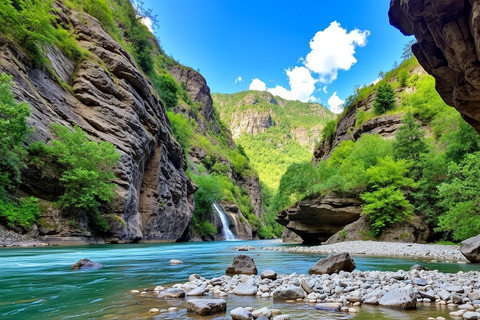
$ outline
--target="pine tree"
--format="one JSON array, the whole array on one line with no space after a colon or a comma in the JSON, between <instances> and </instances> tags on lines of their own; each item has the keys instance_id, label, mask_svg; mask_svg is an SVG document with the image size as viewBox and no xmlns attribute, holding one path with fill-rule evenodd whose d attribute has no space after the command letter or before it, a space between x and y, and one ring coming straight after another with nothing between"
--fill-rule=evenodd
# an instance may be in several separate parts
<instances>
[{"instance_id":1,"label":"pine tree","mask_svg":"<svg viewBox=\"0 0 480 320\"><path fill-rule=\"evenodd\" d=\"M390 84L384 82L379 85L375 99L374 104L374 111L376 115L381 115L394 108L395 102L395 94Z\"/></svg>"},{"instance_id":2,"label":"pine tree","mask_svg":"<svg viewBox=\"0 0 480 320\"><path fill-rule=\"evenodd\" d=\"M427 146L424 139L425 133L424 131L420 130L420 124L416 122L416 121L411 112L407 112L402 120L402 124L397 131L396 136L396 140L394 143L394 151L396 159L404 159L416 161L420 161L420 155L427 152Z\"/></svg>"}]
</instances>

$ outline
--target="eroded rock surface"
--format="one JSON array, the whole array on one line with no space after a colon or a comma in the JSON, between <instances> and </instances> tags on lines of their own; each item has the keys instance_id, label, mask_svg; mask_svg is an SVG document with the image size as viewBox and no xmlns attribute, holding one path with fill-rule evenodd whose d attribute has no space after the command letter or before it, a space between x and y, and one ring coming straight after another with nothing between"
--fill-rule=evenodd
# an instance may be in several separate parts
<instances>
[{"instance_id":1,"label":"eroded rock surface","mask_svg":"<svg viewBox=\"0 0 480 320\"><path fill-rule=\"evenodd\" d=\"M4 38L0 39L0 71L14 76L13 92L18 101L24 101L30 105L32 114L27 121L36 128L31 140L47 141L53 138L51 124L56 123L70 127L76 125L82 128L92 140L112 142L122 156L116 170L116 187L114 200L100 210L116 218L110 220L112 232L106 241L113 242L128 242L142 240L176 241L181 238L193 216L193 196L194 188L185 173L187 166L183 151L178 143L174 141L164 107L156 95L151 92L152 85L137 67L132 57L108 34L104 31L98 21L89 15L65 9L60 2L55 2L59 9L57 13L60 17L59 22L75 29L80 46L88 50L93 57L75 68L72 62L57 49L51 49L49 56L53 69L63 81L74 89L70 92L45 70L35 68L29 58ZM26 174L22 188L29 194L48 200L49 194L38 177ZM93 236L86 229L66 228L49 233L47 239L77 238L81 243ZM53 177L49 188L58 187ZM68 225L67 221L61 220L61 225Z\"/></svg>"},{"instance_id":2,"label":"eroded rock surface","mask_svg":"<svg viewBox=\"0 0 480 320\"><path fill-rule=\"evenodd\" d=\"M342 252L344 253L332 254L320 260L313 266L309 269L309 274L330 274L337 273L343 271L351 272L357 267L354 261L347 252Z\"/></svg>"},{"instance_id":3,"label":"eroded rock surface","mask_svg":"<svg viewBox=\"0 0 480 320\"><path fill-rule=\"evenodd\" d=\"M480 263L480 235L476 236L468 239L462 242L460 249L461 253L471 262L476 263Z\"/></svg>"},{"instance_id":4,"label":"eroded rock surface","mask_svg":"<svg viewBox=\"0 0 480 320\"><path fill-rule=\"evenodd\" d=\"M456 108L462 115L464 119L480 133L480 2L476 1L444 0L438 1L392 0L390 4L389 16L391 24L406 35L415 35L417 43L412 46L413 52L424 69L436 79L436 89L447 104Z\"/></svg>"},{"instance_id":5,"label":"eroded rock surface","mask_svg":"<svg viewBox=\"0 0 480 320\"><path fill-rule=\"evenodd\" d=\"M328 195L318 199L308 199L300 201L295 205L288 209L279 213L275 220L297 234L302 238L304 243L319 244L327 239L347 225L359 219L361 212L361 201L356 199L340 198L333 195Z\"/></svg>"}]
</instances>

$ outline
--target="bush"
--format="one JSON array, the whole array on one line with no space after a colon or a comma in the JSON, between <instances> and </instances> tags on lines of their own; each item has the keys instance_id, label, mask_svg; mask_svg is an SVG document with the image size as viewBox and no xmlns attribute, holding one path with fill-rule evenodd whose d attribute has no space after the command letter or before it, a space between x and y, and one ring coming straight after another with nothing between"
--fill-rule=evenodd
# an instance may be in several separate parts
<instances>
[{"instance_id":1,"label":"bush","mask_svg":"<svg viewBox=\"0 0 480 320\"><path fill-rule=\"evenodd\" d=\"M113 199L116 185L112 182L115 178L114 169L119 160L120 156L114 145L108 142L98 142L90 141L86 133L76 125L73 132L64 126L53 124L52 128L58 139L51 142L45 149L46 155L56 161L60 172L60 180L65 190L58 200L60 207L68 212L75 213L85 212L90 217L91 227L96 231L105 232L108 226L104 218L99 215L99 208L102 203L106 203Z\"/></svg>"},{"instance_id":2,"label":"bush","mask_svg":"<svg viewBox=\"0 0 480 320\"><path fill-rule=\"evenodd\" d=\"M378 87L376 96L374 102L374 113L377 115L381 115L393 109L395 105L395 94L390 84L386 82L382 82Z\"/></svg>"},{"instance_id":3,"label":"bush","mask_svg":"<svg viewBox=\"0 0 480 320\"><path fill-rule=\"evenodd\" d=\"M335 133L336 132L337 120L331 120L326 123L324 128L322 130L322 138L325 140L329 141L330 146L332 144L332 140Z\"/></svg>"},{"instance_id":4,"label":"bush","mask_svg":"<svg viewBox=\"0 0 480 320\"><path fill-rule=\"evenodd\" d=\"M19 226L27 230L31 227L34 222L39 218L40 214L40 210L38 204L38 199L33 197L25 198L21 198L17 203L3 196L0 196L0 221L4 222L8 226L12 228L16 226Z\"/></svg>"},{"instance_id":5,"label":"bush","mask_svg":"<svg viewBox=\"0 0 480 320\"><path fill-rule=\"evenodd\" d=\"M361 198L365 203L362 209L363 213L369 216L370 222L371 232L373 236L378 236L387 228L398 222L402 221L413 213L413 206L404 196L402 189L417 187L413 180L405 177L408 168L405 160L395 161L390 157L383 158L385 159L380 159L377 165L367 169L369 191L362 194Z\"/></svg>"},{"instance_id":6,"label":"bush","mask_svg":"<svg viewBox=\"0 0 480 320\"><path fill-rule=\"evenodd\" d=\"M174 78L169 74L166 74L154 77L153 76L153 81L156 88L164 105L167 110L171 110L177 106L178 100L177 94L178 88L177 84Z\"/></svg>"},{"instance_id":7,"label":"bush","mask_svg":"<svg viewBox=\"0 0 480 320\"><path fill-rule=\"evenodd\" d=\"M188 154L192 137L194 133L191 127L190 121L188 119L184 114L178 113L179 114L169 111L168 110L167 115L170 122L173 133L176 139L184 150Z\"/></svg>"}]
</instances>

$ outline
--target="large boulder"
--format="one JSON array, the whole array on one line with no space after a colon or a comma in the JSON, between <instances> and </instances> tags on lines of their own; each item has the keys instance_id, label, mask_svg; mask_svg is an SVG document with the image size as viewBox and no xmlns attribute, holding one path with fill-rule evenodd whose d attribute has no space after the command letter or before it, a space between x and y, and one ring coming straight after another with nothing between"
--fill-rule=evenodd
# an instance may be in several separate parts
<instances>
[{"instance_id":1,"label":"large boulder","mask_svg":"<svg viewBox=\"0 0 480 320\"><path fill-rule=\"evenodd\" d=\"M187 311L195 313L201 315L207 315L225 312L227 305L225 299L191 299L187 301Z\"/></svg>"},{"instance_id":2,"label":"large boulder","mask_svg":"<svg viewBox=\"0 0 480 320\"><path fill-rule=\"evenodd\" d=\"M286 288L280 288L273 291L273 298L276 299L290 300L294 300L298 298L304 298L305 296L305 292L302 288L297 286L292 285Z\"/></svg>"},{"instance_id":3,"label":"large boulder","mask_svg":"<svg viewBox=\"0 0 480 320\"><path fill-rule=\"evenodd\" d=\"M77 270L94 269L98 269L102 267L102 266L100 263L92 261L86 258L83 258L78 261L78 262L71 266L71 269Z\"/></svg>"},{"instance_id":4,"label":"large boulder","mask_svg":"<svg viewBox=\"0 0 480 320\"><path fill-rule=\"evenodd\" d=\"M258 272L257 268L254 261L251 257L244 255L238 255L236 256L235 256L233 261L231 265L227 268L226 273L228 275L242 274L251 275L256 275Z\"/></svg>"},{"instance_id":5,"label":"large boulder","mask_svg":"<svg viewBox=\"0 0 480 320\"><path fill-rule=\"evenodd\" d=\"M161 298L181 298L185 297L185 292L183 289L179 288L172 288L168 289L159 293L158 297Z\"/></svg>"},{"instance_id":6,"label":"large boulder","mask_svg":"<svg viewBox=\"0 0 480 320\"><path fill-rule=\"evenodd\" d=\"M405 309L412 309L416 308L417 299L415 292L413 288L401 288L392 290L387 293L380 299L379 303L381 306L385 306L394 308Z\"/></svg>"},{"instance_id":7,"label":"large boulder","mask_svg":"<svg viewBox=\"0 0 480 320\"><path fill-rule=\"evenodd\" d=\"M231 309L230 315L232 318L232 320L253 320L253 317L251 312L246 309L242 307L239 307L232 310Z\"/></svg>"},{"instance_id":8,"label":"large boulder","mask_svg":"<svg viewBox=\"0 0 480 320\"><path fill-rule=\"evenodd\" d=\"M480 263L480 234L476 236L468 239L462 242L460 249L461 253L471 262L476 263Z\"/></svg>"},{"instance_id":9,"label":"large boulder","mask_svg":"<svg viewBox=\"0 0 480 320\"><path fill-rule=\"evenodd\" d=\"M343 252L345 253L332 254L323 259L318 261L315 265L310 268L309 274L330 274L337 273L342 270L349 272L353 271L356 267L354 260L350 257L349 253Z\"/></svg>"}]
</instances>

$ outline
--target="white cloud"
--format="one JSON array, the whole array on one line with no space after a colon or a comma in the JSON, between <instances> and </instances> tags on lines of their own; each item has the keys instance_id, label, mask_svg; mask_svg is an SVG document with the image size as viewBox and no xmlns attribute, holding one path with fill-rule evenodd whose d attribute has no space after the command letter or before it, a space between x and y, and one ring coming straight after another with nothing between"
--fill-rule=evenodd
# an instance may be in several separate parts
<instances>
[{"instance_id":1,"label":"white cloud","mask_svg":"<svg viewBox=\"0 0 480 320\"><path fill-rule=\"evenodd\" d=\"M241 76L239 76L235 79L234 84L235 84L239 83L243 81Z\"/></svg>"},{"instance_id":2,"label":"white cloud","mask_svg":"<svg viewBox=\"0 0 480 320\"><path fill-rule=\"evenodd\" d=\"M347 30L342 28L338 22L334 20L325 30L317 32L314 37L310 42L311 51L306 57L304 63L307 68L320 75L320 82L326 83L330 83L337 78L338 70L349 70L351 66L357 62L354 56L356 46L362 47L366 45L368 36L371 34L368 30L363 31L356 29L347 33Z\"/></svg>"},{"instance_id":3,"label":"white cloud","mask_svg":"<svg viewBox=\"0 0 480 320\"><path fill-rule=\"evenodd\" d=\"M337 95L337 92L334 92L332 96L328 99L328 103L330 111L337 114L342 112L344 108L344 100L340 99Z\"/></svg>"},{"instance_id":4,"label":"white cloud","mask_svg":"<svg viewBox=\"0 0 480 320\"><path fill-rule=\"evenodd\" d=\"M285 99L292 100L298 100L304 102L312 101L316 101L316 98L312 96L312 95L315 90L315 84L317 81L312 76L310 72L307 68L298 66L293 69L287 70L286 69L286 73L289 79L290 90L278 85L274 88L267 89L268 91L274 95L277 95Z\"/></svg>"},{"instance_id":5,"label":"white cloud","mask_svg":"<svg viewBox=\"0 0 480 320\"><path fill-rule=\"evenodd\" d=\"M153 33L153 29L152 26L153 24L151 19L147 17L142 17L140 20L142 24L143 24L147 27L149 31Z\"/></svg>"},{"instance_id":6,"label":"white cloud","mask_svg":"<svg viewBox=\"0 0 480 320\"><path fill-rule=\"evenodd\" d=\"M264 91L266 91L267 90L266 85L264 82L257 78L253 79L249 87L249 90Z\"/></svg>"},{"instance_id":7,"label":"white cloud","mask_svg":"<svg viewBox=\"0 0 480 320\"><path fill-rule=\"evenodd\" d=\"M326 94L328 94L327 87L328 86L324 86L322 89L322 91Z\"/></svg>"}]
</instances>

